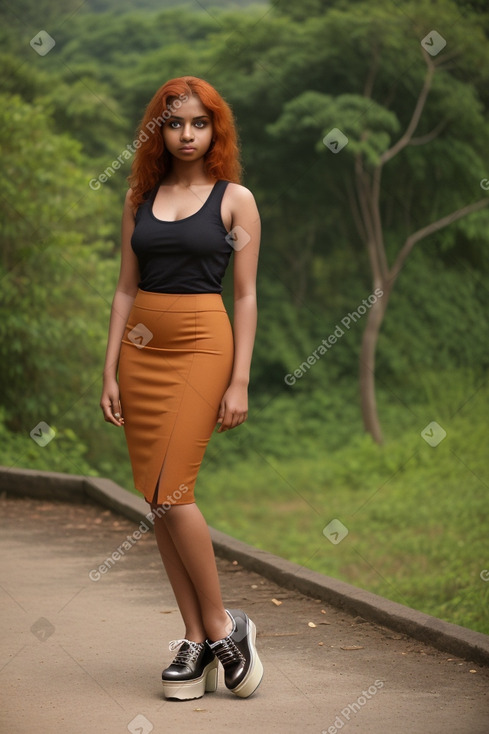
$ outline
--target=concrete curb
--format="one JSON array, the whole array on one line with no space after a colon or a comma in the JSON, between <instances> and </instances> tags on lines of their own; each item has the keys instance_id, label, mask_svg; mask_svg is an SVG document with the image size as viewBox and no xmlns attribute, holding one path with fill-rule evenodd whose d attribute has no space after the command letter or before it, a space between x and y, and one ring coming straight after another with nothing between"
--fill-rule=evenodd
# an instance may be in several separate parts
<instances>
[{"instance_id":1,"label":"concrete curb","mask_svg":"<svg viewBox=\"0 0 489 734\"><path fill-rule=\"evenodd\" d=\"M328 603L349 613L413 637L438 649L483 665L489 665L489 636L436 618L325 575L313 571L235 539L211 527L211 534L216 554L221 557L238 561L243 567L256 572L283 587L295 590ZM34 470L0 467L0 493L43 500L59 500L77 502L96 502L138 523L144 520L150 509L143 498L132 494L108 479L38 471Z\"/></svg>"}]
</instances>

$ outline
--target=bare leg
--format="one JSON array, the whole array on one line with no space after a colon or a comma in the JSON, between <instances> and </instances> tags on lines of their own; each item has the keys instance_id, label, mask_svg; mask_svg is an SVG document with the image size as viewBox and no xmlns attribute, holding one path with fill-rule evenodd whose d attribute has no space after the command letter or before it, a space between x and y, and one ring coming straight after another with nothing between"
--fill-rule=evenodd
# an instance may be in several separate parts
<instances>
[{"instance_id":1,"label":"bare leg","mask_svg":"<svg viewBox=\"0 0 489 734\"><path fill-rule=\"evenodd\" d=\"M206 637L201 615L199 602L192 583L166 527L165 518L157 516L154 521L155 534L159 551L185 625L185 638L197 642L203 642Z\"/></svg>"},{"instance_id":2,"label":"bare leg","mask_svg":"<svg viewBox=\"0 0 489 734\"><path fill-rule=\"evenodd\" d=\"M207 524L196 504L173 505L164 515L155 518L155 533L160 553L186 627L186 638L200 642L207 637L212 640L217 640L226 636L231 630L232 624L224 609L213 548Z\"/></svg>"}]
</instances>

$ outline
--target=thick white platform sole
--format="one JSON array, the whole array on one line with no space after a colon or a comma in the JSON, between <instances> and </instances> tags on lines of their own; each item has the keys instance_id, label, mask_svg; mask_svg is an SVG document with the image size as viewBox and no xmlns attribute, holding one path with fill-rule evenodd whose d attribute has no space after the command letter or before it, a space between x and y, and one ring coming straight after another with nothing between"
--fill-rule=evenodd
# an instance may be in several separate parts
<instances>
[{"instance_id":1,"label":"thick white platform sole","mask_svg":"<svg viewBox=\"0 0 489 734\"><path fill-rule=\"evenodd\" d=\"M239 697L246 698L252 695L256 690L261 682L263 675L263 666L256 650L255 644L256 640L256 627L252 620L249 620L250 626L250 635L252 643L253 654L251 664L248 673L238 686L234 689L230 689L232 693Z\"/></svg>"},{"instance_id":2,"label":"thick white platform sole","mask_svg":"<svg viewBox=\"0 0 489 734\"><path fill-rule=\"evenodd\" d=\"M218 660L215 659L205 667L202 675L198 678L187 681L168 681L162 680L164 694L166 698L182 700L189 700L202 697L207 692L216 692L218 683Z\"/></svg>"}]
</instances>

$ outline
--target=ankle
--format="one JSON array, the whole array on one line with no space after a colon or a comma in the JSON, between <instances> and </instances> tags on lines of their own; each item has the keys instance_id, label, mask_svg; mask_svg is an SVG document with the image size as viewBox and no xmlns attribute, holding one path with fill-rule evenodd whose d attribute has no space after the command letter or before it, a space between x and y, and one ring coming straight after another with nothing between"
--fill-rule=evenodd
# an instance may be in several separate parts
<instances>
[{"instance_id":1,"label":"ankle","mask_svg":"<svg viewBox=\"0 0 489 734\"><path fill-rule=\"evenodd\" d=\"M206 630L208 634L208 639L213 642L223 639L227 637L232 633L234 626L233 622L229 615L225 612L225 618L219 621L214 622L210 627Z\"/></svg>"},{"instance_id":2,"label":"ankle","mask_svg":"<svg viewBox=\"0 0 489 734\"><path fill-rule=\"evenodd\" d=\"M186 640L198 643L202 643L206 641L206 636L204 631L198 631L186 630L185 637Z\"/></svg>"}]
</instances>

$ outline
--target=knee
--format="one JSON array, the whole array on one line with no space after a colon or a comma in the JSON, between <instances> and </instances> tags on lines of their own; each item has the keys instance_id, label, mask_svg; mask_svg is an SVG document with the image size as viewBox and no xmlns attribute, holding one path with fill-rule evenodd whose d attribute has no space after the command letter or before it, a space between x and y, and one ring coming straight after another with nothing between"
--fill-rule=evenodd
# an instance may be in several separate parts
<instances>
[{"instance_id":1,"label":"knee","mask_svg":"<svg viewBox=\"0 0 489 734\"><path fill-rule=\"evenodd\" d=\"M152 502L149 503L150 509L150 520L153 524L157 524L166 523L168 512L171 506L167 505L156 504Z\"/></svg>"},{"instance_id":2,"label":"knee","mask_svg":"<svg viewBox=\"0 0 489 734\"><path fill-rule=\"evenodd\" d=\"M180 510L182 506L177 505L168 503L164 503L160 504L150 503L150 506L153 519L152 521L156 523L158 521L168 524L173 519L178 515Z\"/></svg>"}]
</instances>

